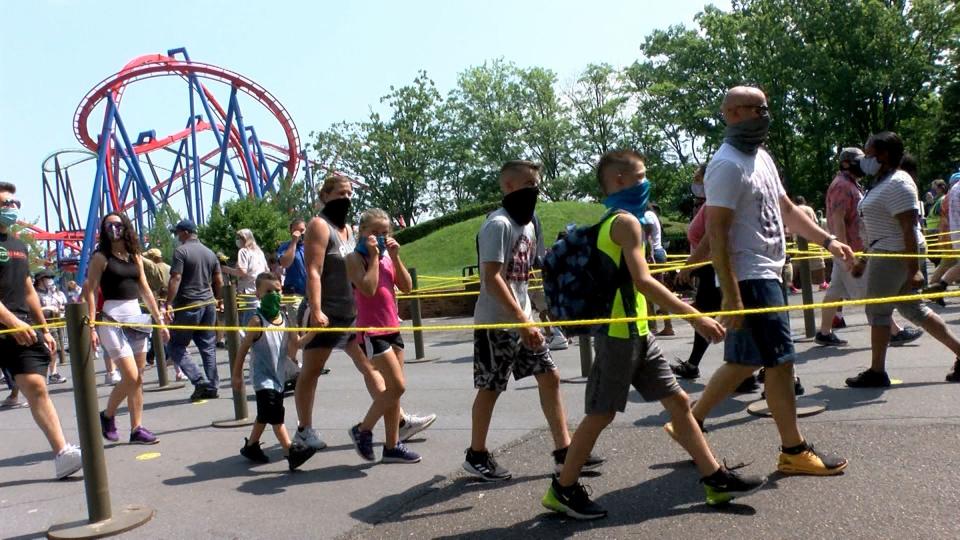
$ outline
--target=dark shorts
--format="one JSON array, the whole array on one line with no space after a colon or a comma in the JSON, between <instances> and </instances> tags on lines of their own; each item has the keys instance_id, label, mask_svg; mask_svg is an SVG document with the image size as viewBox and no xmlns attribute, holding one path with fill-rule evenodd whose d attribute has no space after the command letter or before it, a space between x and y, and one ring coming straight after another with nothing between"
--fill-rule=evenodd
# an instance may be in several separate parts
<instances>
[{"instance_id":1,"label":"dark shorts","mask_svg":"<svg viewBox=\"0 0 960 540\"><path fill-rule=\"evenodd\" d=\"M789 318L786 311L745 315L741 329L728 330L724 346L724 357L726 362L759 367L773 367L794 362L794 345L792 339ZM744 280L738 283L743 305L745 309L784 306L785 301L780 281L771 279L763 280Z\"/></svg>"},{"instance_id":2,"label":"dark shorts","mask_svg":"<svg viewBox=\"0 0 960 540\"><path fill-rule=\"evenodd\" d=\"M305 350L322 348L329 349L344 349L348 344L356 339L357 335L352 332L318 332L314 338L304 346ZM310 312L309 303L305 300L300 303L297 316L298 324L302 327L310 327ZM328 316L329 322L329 327L336 328L341 328L354 326L355 318L337 318Z\"/></svg>"},{"instance_id":3,"label":"dark shorts","mask_svg":"<svg viewBox=\"0 0 960 540\"><path fill-rule=\"evenodd\" d=\"M523 345L518 332L505 330L474 330L474 388L501 392L506 390L511 372L516 381L529 376L557 370L549 351L545 346L540 350L534 351Z\"/></svg>"},{"instance_id":4,"label":"dark shorts","mask_svg":"<svg viewBox=\"0 0 960 540\"><path fill-rule=\"evenodd\" d=\"M389 334L373 335L366 333L360 333L358 337L361 341L361 346L368 358L372 358L383 354L395 348L400 349L404 349L404 343L400 333L398 332Z\"/></svg>"},{"instance_id":5,"label":"dark shorts","mask_svg":"<svg viewBox=\"0 0 960 540\"><path fill-rule=\"evenodd\" d=\"M283 403L283 393L270 389L263 389L255 391L257 409L256 418L257 423L273 425L279 425L284 423L285 411Z\"/></svg>"},{"instance_id":6,"label":"dark shorts","mask_svg":"<svg viewBox=\"0 0 960 540\"><path fill-rule=\"evenodd\" d=\"M38 334L38 341L31 346L25 347L17 344L12 335L0 335L0 366L14 376L22 374L35 374L46 375L50 360L50 354L42 338L42 334Z\"/></svg>"},{"instance_id":7,"label":"dark shorts","mask_svg":"<svg viewBox=\"0 0 960 540\"><path fill-rule=\"evenodd\" d=\"M652 333L645 336L624 339L601 335L595 337L596 358L591 368L585 392L585 414L604 414L624 411L628 398L630 386L633 386L646 401L659 401L683 391L676 380L668 362L663 355Z\"/></svg>"}]
</instances>

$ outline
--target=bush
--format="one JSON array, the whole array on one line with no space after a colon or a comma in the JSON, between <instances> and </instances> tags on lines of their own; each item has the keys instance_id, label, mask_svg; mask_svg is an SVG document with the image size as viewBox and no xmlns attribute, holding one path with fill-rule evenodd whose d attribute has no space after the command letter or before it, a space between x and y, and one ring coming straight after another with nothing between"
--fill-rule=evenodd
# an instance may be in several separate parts
<instances>
[{"instance_id":1,"label":"bush","mask_svg":"<svg viewBox=\"0 0 960 540\"><path fill-rule=\"evenodd\" d=\"M399 231L394 235L398 242L402 244L409 244L434 232L444 227L458 223L474 217L485 215L494 210L500 206L500 201L497 201L469 207L439 217L414 226L403 229Z\"/></svg>"},{"instance_id":2,"label":"bush","mask_svg":"<svg viewBox=\"0 0 960 540\"><path fill-rule=\"evenodd\" d=\"M201 241L212 250L224 254L234 261L238 250L235 243L236 231L245 228L251 229L261 248L267 256L275 252L279 244L289 239L288 218L269 201L265 199L240 198L227 202L222 209L218 206L214 207L206 224L198 228L198 234Z\"/></svg>"}]
</instances>

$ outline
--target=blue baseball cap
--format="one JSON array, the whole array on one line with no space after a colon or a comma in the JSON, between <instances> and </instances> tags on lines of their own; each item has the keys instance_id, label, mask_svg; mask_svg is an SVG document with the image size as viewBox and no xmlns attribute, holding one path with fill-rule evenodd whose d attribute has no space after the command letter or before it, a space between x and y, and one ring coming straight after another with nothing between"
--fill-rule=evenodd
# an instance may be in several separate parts
<instances>
[{"instance_id":1,"label":"blue baseball cap","mask_svg":"<svg viewBox=\"0 0 960 540\"><path fill-rule=\"evenodd\" d=\"M960 179L960 172L957 172L952 175L949 179L949 185L952 186L957 183Z\"/></svg>"},{"instance_id":2,"label":"blue baseball cap","mask_svg":"<svg viewBox=\"0 0 960 540\"><path fill-rule=\"evenodd\" d=\"M179 222L171 230L172 234L181 231L185 231L191 233L196 233L197 229L196 224L192 220L184 219Z\"/></svg>"}]
</instances>

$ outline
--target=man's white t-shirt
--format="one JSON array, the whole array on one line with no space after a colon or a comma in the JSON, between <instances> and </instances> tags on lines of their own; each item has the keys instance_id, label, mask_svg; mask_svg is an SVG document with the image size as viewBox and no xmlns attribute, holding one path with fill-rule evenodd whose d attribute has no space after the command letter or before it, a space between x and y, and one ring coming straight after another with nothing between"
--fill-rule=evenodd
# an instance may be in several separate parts
<instances>
[{"instance_id":1,"label":"man's white t-shirt","mask_svg":"<svg viewBox=\"0 0 960 540\"><path fill-rule=\"evenodd\" d=\"M655 212L651 210L647 210L644 215L644 218L647 224L649 224L651 229L649 239L650 246L652 250L662 250L662 231L661 224Z\"/></svg>"},{"instance_id":2,"label":"man's white t-shirt","mask_svg":"<svg viewBox=\"0 0 960 540\"><path fill-rule=\"evenodd\" d=\"M785 260L785 239L780 207L780 198L785 195L777 169L771 157L764 149L760 148L755 156L741 152L725 142L710 161L705 174L706 205L734 210L729 241L732 265L738 281L753 279L780 279Z\"/></svg>"},{"instance_id":3,"label":"man's white t-shirt","mask_svg":"<svg viewBox=\"0 0 960 540\"><path fill-rule=\"evenodd\" d=\"M956 244L952 247L955 249L960 245L960 182L956 182L950 189L947 194L948 216L948 230L952 232L949 238Z\"/></svg>"}]
</instances>

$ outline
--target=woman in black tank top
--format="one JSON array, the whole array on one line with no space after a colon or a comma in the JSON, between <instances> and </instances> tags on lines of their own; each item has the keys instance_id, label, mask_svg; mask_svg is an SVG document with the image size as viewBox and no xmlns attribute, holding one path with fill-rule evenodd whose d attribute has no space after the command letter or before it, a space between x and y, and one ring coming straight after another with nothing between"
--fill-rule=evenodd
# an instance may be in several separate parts
<instances>
[{"instance_id":1,"label":"woman in black tank top","mask_svg":"<svg viewBox=\"0 0 960 540\"><path fill-rule=\"evenodd\" d=\"M110 213L102 219L98 247L91 260L83 291L88 306L90 321L96 320L96 292L99 288L104 301L99 320L132 324L150 322L141 313L138 300L143 299L155 323L161 325L157 330L164 342L169 341L169 333L165 327L156 301L147 283L140 254L140 246L130 220L124 214ZM98 326L91 334L92 347L96 350L102 345L121 374L121 381L113 388L104 411L100 413L102 433L107 440L117 441L119 437L114 417L121 403L127 401L131 425L130 444L153 444L159 441L152 433L141 425L143 403L142 390L142 374L145 364L150 330L139 327Z\"/></svg>"}]
</instances>

